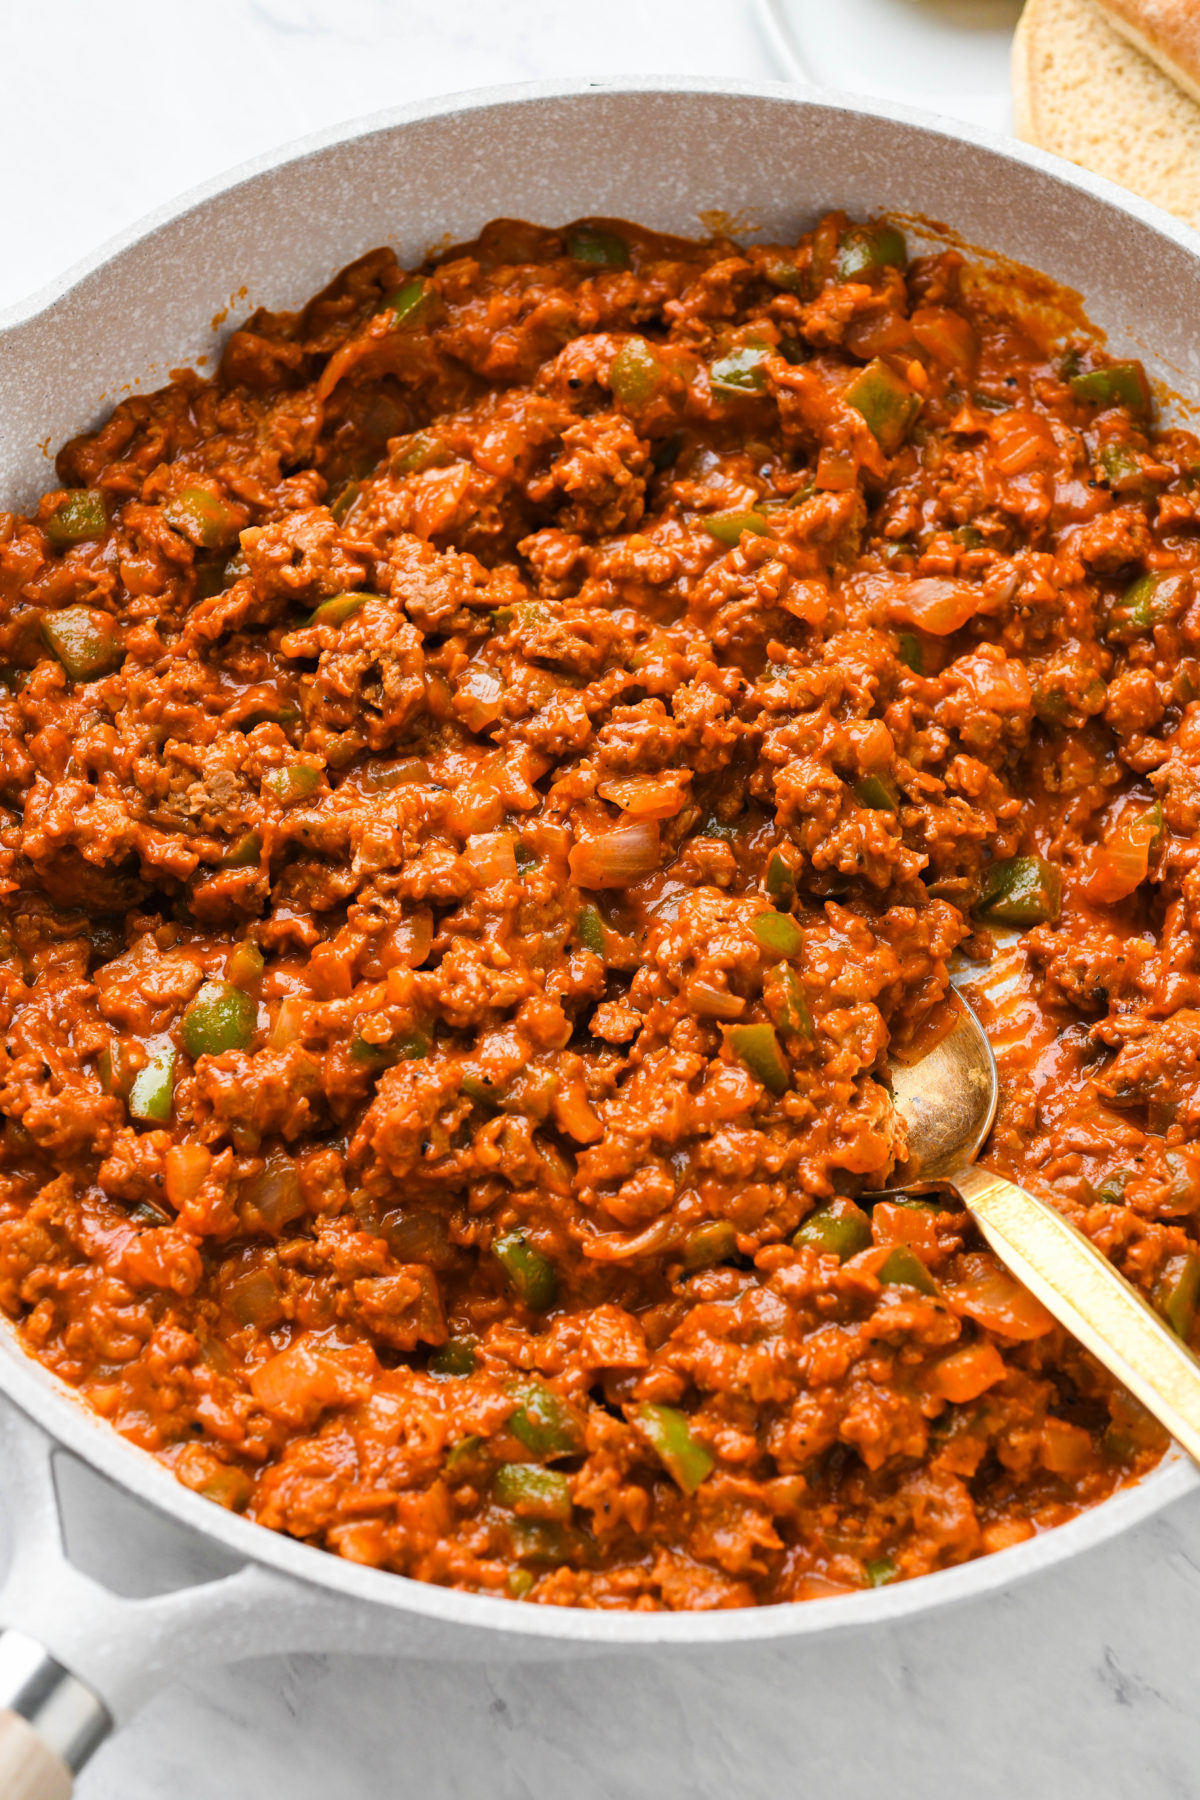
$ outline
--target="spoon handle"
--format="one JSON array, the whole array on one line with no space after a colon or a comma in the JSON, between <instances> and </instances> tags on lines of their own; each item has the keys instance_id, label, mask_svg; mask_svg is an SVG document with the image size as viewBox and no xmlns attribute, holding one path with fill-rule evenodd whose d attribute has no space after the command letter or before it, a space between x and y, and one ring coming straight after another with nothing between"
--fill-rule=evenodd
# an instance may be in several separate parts
<instances>
[{"instance_id":1,"label":"spoon handle","mask_svg":"<svg viewBox=\"0 0 1200 1800\"><path fill-rule=\"evenodd\" d=\"M951 1178L992 1248L1038 1300L1134 1394L1196 1462L1200 1463L1200 1363L1099 1250L1062 1215L1009 1180L975 1165L955 1172Z\"/></svg>"}]
</instances>

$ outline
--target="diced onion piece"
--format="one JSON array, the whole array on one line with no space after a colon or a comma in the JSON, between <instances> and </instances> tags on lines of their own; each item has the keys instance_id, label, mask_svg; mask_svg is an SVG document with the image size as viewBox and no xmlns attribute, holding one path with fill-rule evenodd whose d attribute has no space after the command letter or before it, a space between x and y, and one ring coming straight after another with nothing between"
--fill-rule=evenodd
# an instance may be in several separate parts
<instances>
[{"instance_id":1,"label":"diced onion piece","mask_svg":"<svg viewBox=\"0 0 1200 1800\"><path fill-rule=\"evenodd\" d=\"M990 1387L1007 1377L1007 1368L999 1352L991 1342L984 1340L951 1353L934 1366L931 1377L932 1388L938 1396L954 1404L965 1404L977 1398Z\"/></svg>"},{"instance_id":2,"label":"diced onion piece","mask_svg":"<svg viewBox=\"0 0 1200 1800\"><path fill-rule=\"evenodd\" d=\"M285 1311L278 1279L270 1266L259 1265L238 1276L229 1286L227 1297L230 1310L238 1324L262 1330L268 1330L282 1319Z\"/></svg>"},{"instance_id":3,"label":"diced onion piece","mask_svg":"<svg viewBox=\"0 0 1200 1800\"><path fill-rule=\"evenodd\" d=\"M726 1020L739 1018L745 1008L745 1000L725 989L694 979L687 984L686 995L690 1009L698 1017Z\"/></svg>"},{"instance_id":4,"label":"diced onion piece","mask_svg":"<svg viewBox=\"0 0 1200 1800\"><path fill-rule=\"evenodd\" d=\"M1163 831L1162 804L1156 800L1153 804L1139 809L1127 809L1102 845L1093 850L1086 892L1088 899L1099 904L1113 904L1133 893L1148 876L1150 856Z\"/></svg>"},{"instance_id":5,"label":"diced onion piece","mask_svg":"<svg viewBox=\"0 0 1200 1800\"><path fill-rule=\"evenodd\" d=\"M591 889L624 888L654 872L658 866L660 851L659 827L656 820L636 820L605 833L576 843L569 853L569 869L572 882L581 887Z\"/></svg>"},{"instance_id":6,"label":"diced onion piece","mask_svg":"<svg viewBox=\"0 0 1200 1800\"><path fill-rule=\"evenodd\" d=\"M429 955L433 939L433 915L428 907L418 909L408 917L398 922L386 933L380 948L380 960L385 969L417 969Z\"/></svg>"},{"instance_id":7,"label":"diced onion piece","mask_svg":"<svg viewBox=\"0 0 1200 1800\"><path fill-rule=\"evenodd\" d=\"M339 1360L301 1341L270 1358L256 1368L250 1378L250 1387L256 1401L266 1412L292 1426L311 1425L325 1408L349 1405L367 1397L370 1385Z\"/></svg>"},{"instance_id":8,"label":"diced onion piece","mask_svg":"<svg viewBox=\"0 0 1200 1800\"><path fill-rule=\"evenodd\" d=\"M1047 1309L1006 1270L1002 1268L988 1255L970 1255L960 1259L961 1278L946 1290L946 1297L953 1311L964 1313L985 1329L1010 1338L1023 1341L1044 1335L1054 1328L1054 1321Z\"/></svg>"},{"instance_id":9,"label":"diced onion piece","mask_svg":"<svg viewBox=\"0 0 1200 1800\"><path fill-rule=\"evenodd\" d=\"M1022 411L1015 411L1002 416L990 429L993 445L992 462L1002 475L1014 475L1041 462L1052 461L1056 453L1056 445L1048 423L1038 415Z\"/></svg>"},{"instance_id":10,"label":"diced onion piece","mask_svg":"<svg viewBox=\"0 0 1200 1800\"><path fill-rule=\"evenodd\" d=\"M267 1156L263 1169L240 1184L239 1202L253 1209L256 1216L254 1229L265 1229L277 1235L282 1233L287 1225L304 1215L307 1209L295 1163L284 1151L276 1149Z\"/></svg>"},{"instance_id":11,"label":"diced onion piece","mask_svg":"<svg viewBox=\"0 0 1200 1800\"><path fill-rule=\"evenodd\" d=\"M602 782L597 787L598 794L635 818L662 819L676 816L684 806L692 777L688 770L671 770L658 775L635 776Z\"/></svg>"},{"instance_id":12,"label":"diced onion piece","mask_svg":"<svg viewBox=\"0 0 1200 1800\"><path fill-rule=\"evenodd\" d=\"M968 320L952 309L941 307L918 307L913 312L910 322L912 334L921 349L946 367L970 368L978 358L979 347L977 335Z\"/></svg>"},{"instance_id":13,"label":"diced onion piece","mask_svg":"<svg viewBox=\"0 0 1200 1800\"><path fill-rule=\"evenodd\" d=\"M517 869L514 838L509 832L472 834L468 839L464 855L473 872L481 883L489 885L502 881L516 879Z\"/></svg>"},{"instance_id":14,"label":"diced onion piece","mask_svg":"<svg viewBox=\"0 0 1200 1800\"><path fill-rule=\"evenodd\" d=\"M983 598L982 588L976 584L956 579L930 576L912 578L899 583L888 605L888 615L891 622L908 624L937 636L945 636L959 629L976 614Z\"/></svg>"},{"instance_id":15,"label":"diced onion piece","mask_svg":"<svg viewBox=\"0 0 1200 1800\"><path fill-rule=\"evenodd\" d=\"M269 1040L272 1048L283 1048L301 1038L306 1023L310 1001L306 996L288 995L281 1001L272 1026Z\"/></svg>"},{"instance_id":16,"label":"diced onion piece","mask_svg":"<svg viewBox=\"0 0 1200 1800\"><path fill-rule=\"evenodd\" d=\"M504 690L502 678L496 669L486 664L476 664L466 670L455 693L453 702L455 711L472 732L482 732L495 722L503 712Z\"/></svg>"}]
</instances>

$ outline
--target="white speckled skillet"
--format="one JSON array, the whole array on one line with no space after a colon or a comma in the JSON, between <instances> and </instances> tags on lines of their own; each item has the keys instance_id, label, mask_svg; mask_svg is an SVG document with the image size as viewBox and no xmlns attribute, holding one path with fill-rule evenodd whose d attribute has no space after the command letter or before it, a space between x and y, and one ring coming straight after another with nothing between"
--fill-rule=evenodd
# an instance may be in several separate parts
<instances>
[{"instance_id":1,"label":"white speckled skillet","mask_svg":"<svg viewBox=\"0 0 1200 1800\"><path fill-rule=\"evenodd\" d=\"M131 390L159 386L170 370L218 349L214 314L299 304L363 249L388 241L410 267L438 243L468 239L494 215L554 224L587 214L623 216L661 229L694 234L713 210L786 241L834 206L859 216L885 209L948 222L970 242L1023 262L1082 292L1115 350L1140 355L1171 389L1200 395L1199 238L1173 219L1102 180L1020 145L883 106L771 84L649 79L500 89L408 107L319 135L221 178L157 214L21 306L0 314L0 504L29 503L55 482L50 452ZM0 1791L13 1800L67 1795L73 1768L163 1682L196 1661L305 1647L461 1658L546 1657L625 1647L720 1645L868 1627L994 1590L1122 1531L1195 1485L1198 1473L1176 1455L1140 1484L1054 1531L951 1572L852 1596L734 1612L648 1615L549 1608L453 1592L357 1566L256 1526L201 1499L87 1412L2 1329L0 1347L0 1490L13 1515L16 1552L0 1613ZM147 1599L118 1598L65 1558L51 1466L54 1452L66 1452L227 1553L239 1567L224 1579Z\"/></svg>"}]
</instances>

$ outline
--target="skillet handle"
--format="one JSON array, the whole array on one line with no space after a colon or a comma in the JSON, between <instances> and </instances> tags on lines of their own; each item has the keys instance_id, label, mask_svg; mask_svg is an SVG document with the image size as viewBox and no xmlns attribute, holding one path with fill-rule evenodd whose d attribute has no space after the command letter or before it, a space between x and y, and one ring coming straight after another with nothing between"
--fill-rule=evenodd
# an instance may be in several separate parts
<instances>
[{"instance_id":1,"label":"skillet handle","mask_svg":"<svg viewBox=\"0 0 1200 1800\"><path fill-rule=\"evenodd\" d=\"M434 1654L442 1641L459 1638L404 1608L384 1609L251 1561L214 1578L185 1577L182 1585L141 1597L122 1596L76 1567L66 1551L53 1468L55 1445L43 1428L4 1395L0 1377L0 1493L11 1536L10 1566L0 1586L0 1725L11 1748L0 1748L0 1800L25 1796L5 1755L27 1781L30 1730L52 1757L41 1757L43 1788L29 1787L29 1800L55 1800L70 1789L44 1785L55 1761L76 1774L109 1733L125 1724L157 1690L193 1667L271 1653L337 1649L361 1653ZM6 1709L30 1729L9 1725Z\"/></svg>"},{"instance_id":2,"label":"skillet handle","mask_svg":"<svg viewBox=\"0 0 1200 1800\"><path fill-rule=\"evenodd\" d=\"M6 1800L60 1800L71 1792L74 1776L112 1728L109 1712L94 1692L53 1658L38 1641L16 1629L0 1630L0 1795Z\"/></svg>"},{"instance_id":3,"label":"skillet handle","mask_svg":"<svg viewBox=\"0 0 1200 1800\"><path fill-rule=\"evenodd\" d=\"M4 1709L0 1714L0 1793L8 1800L68 1800L73 1788L73 1775L65 1763L53 1752L35 1729L19 1713Z\"/></svg>"}]
</instances>

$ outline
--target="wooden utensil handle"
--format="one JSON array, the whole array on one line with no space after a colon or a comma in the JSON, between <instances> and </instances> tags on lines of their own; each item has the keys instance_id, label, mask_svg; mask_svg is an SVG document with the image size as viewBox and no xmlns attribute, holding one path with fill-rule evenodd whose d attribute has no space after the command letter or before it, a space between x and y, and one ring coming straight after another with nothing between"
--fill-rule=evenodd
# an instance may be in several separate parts
<instances>
[{"instance_id":1,"label":"wooden utensil handle","mask_svg":"<svg viewBox=\"0 0 1200 1800\"><path fill-rule=\"evenodd\" d=\"M1188 1454L1200 1464L1200 1363L1140 1295L1089 1240L1052 1207L1005 1178L977 1166L953 1174L952 1182L969 1206L984 1235L1008 1267L1046 1307L1159 1420Z\"/></svg>"},{"instance_id":2,"label":"wooden utensil handle","mask_svg":"<svg viewBox=\"0 0 1200 1800\"><path fill-rule=\"evenodd\" d=\"M16 1712L0 1709L0 1795L5 1800L69 1800L73 1786L73 1777L66 1765L46 1744L30 1724Z\"/></svg>"}]
</instances>

